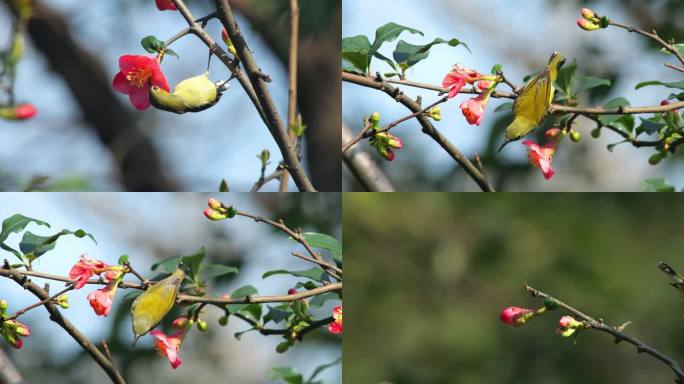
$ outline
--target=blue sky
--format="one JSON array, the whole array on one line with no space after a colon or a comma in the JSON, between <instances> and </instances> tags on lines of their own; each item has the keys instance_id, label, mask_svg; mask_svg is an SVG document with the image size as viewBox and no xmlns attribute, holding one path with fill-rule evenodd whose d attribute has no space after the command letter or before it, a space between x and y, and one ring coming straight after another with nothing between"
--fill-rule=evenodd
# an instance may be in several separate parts
<instances>
[{"instance_id":1,"label":"blue sky","mask_svg":"<svg viewBox=\"0 0 684 384\"><path fill-rule=\"evenodd\" d=\"M406 74L410 80L439 85L454 62L488 73L494 64L501 63L508 78L520 85L522 77L543 67L554 49L562 52L571 60L575 57L586 58L578 63L580 72L591 64L599 68L617 67L622 75L621 82L612 88L609 98L624 95L635 105L657 105L670 94L669 89L650 86L635 92L634 85L642 81L656 79L667 81L679 80L677 73L662 66L666 57L644 49L644 39L616 28L590 33L580 30L575 23L581 7L562 3L551 9L548 1L538 0L515 2L500 0L438 0L427 2L412 0L345 0L343 7L343 37L365 34L373 40L376 28L390 21L421 30L425 37L404 33L399 38L415 44L425 43L435 38L457 38L467 43L473 54L461 47L435 46L428 59L420 63ZM638 190L640 180L652 177L666 177L680 187L684 182L684 175L666 164L652 168L645 161L653 152L625 145L617 147L613 153L607 153L606 145L619 141L617 136L605 132L599 140L591 139L589 133L592 127L586 121L577 127L584 137L581 146L562 145L555 160L556 176L548 183L536 172L516 188L546 191L561 190ZM402 172L402 157L418 156L424 164L422 171L434 175L447 174L456 164L420 131L418 124L411 120L393 131L404 139L405 149L398 152L397 160L386 167L390 175ZM442 106L443 121L435 126L463 152L471 157L483 149L491 121L495 120L493 109L504 101L494 100L481 127L471 126L466 123L458 107L465 94ZM384 94L351 84L343 84L343 118L354 130L358 130L364 116L376 111L381 113L383 122L389 122L409 114L404 107L392 101ZM607 50L610 63L590 63L584 51L590 43ZM521 159L525 156L524 146L519 144L509 146L501 156L502 160ZM629 18L615 6L597 7L595 11L629 23ZM405 87L405 92L413 97L422 96L425 106L439 98L433 93ZM596 164L591 174L582 169L573 170L573 155ZM379 60L373 60L372 71L386 72L391 68ZM395 43L386 43L381 52L390 57ZM621 172L626 162L630 163L630 174Z\"/></svg>"},{"instance_id":2,"label":"blue sky","mask_svg":"<svg viewBox=\"0 0 684 384\"><path fill-rule=\"evenodd\" d=\"M40 194L4 193L0 195L0 220L18 213L51 223L52 229L32 224L27 229L39 235L52 234L64 228L74 230L81 228L94 235L98 243L69 236L60 238L55 250L41 257L34 265L36 271L65 275L82 253L114 265L121 254L128 254L135 268L144 275L151 276L150 265L160 258L175 256L178 249L184 254L192 254L204 245L209 249L226 249L242 253L245 261L237 278L227 286L218 287L217 294L228 293L241 286L251 283L264 295L282 294L295 284L296 279L288 276L275 276L264 280L260 277L265 271L282 268L294 270L309 269L310 265L288 254L300 248L282 235L261 224L245 219L213 223L203 217L207 194L188 194L44 193ZM207 374L234 379L246 383L263 383L266 373L272 366L289 365L309 374L316 366L335 360L341 353L341 349L322 346L309 347L304 343L285 354L276 354L274 348L282 340L277 336L265 337L256 333L248 333L238 342L232 334L247 327L235 318L223 329L216 322L221 313L210 308L205 314L214 336L202 334L193 329L181 354L184 366L173 372L162 357L153 367L171 380L191 377L193 369L201 368L204 360L192 350L197 343L212 343L203 351L210 351L211 359L223 359L222 369L210 368ZM46 347L51 353L51 358L68 360L80 349L73 340L48 318L44 308L35 308L21 319L31 327L33 333L19 353L32 353ZM100 340L107 335L108 319L96 316L86 300L86 295L96 288L89 285L78 291L69 293L71 307L63 314L92 340ZM10 302L10 312L38 301L9 279L0 279L0 296ZM216 194L212 196L252 213L268 216L269 212L246 194ZM339 369L332 369L323 376L332 382L339 382ZM330 301L328 306L316 312L316 316L327 316L334 302ZM6 242L15 248L21 236L14 234ZM139 341L140 345L150 347L152 337L146 336ZM52 281L51 286L54 292L64 286ZM123 332L130 333L130 321L125 321ZM44 280L36 278L34 282L43 286ZM11 254L5 252L1 258L12 258ZM119 300L126 291L117 292ZM339 217L339 213L331 212L332 217ZM317 209L312 200L312 209Z\"/></svg>"}]
</instances>

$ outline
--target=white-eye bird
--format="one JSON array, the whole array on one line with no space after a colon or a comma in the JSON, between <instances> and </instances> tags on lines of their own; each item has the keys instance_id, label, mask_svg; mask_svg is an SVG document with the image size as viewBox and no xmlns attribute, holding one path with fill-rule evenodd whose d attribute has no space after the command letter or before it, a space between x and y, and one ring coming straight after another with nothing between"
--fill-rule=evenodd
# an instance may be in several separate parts
<instances>
[{"instance_id":1,"label":"white-eye bird","mask_svg":"<svg viewBox=\"0 0 684 384\"><path fill-rule=\"evenodd\" d=\"M172 92L170 93L163 89L155 86L150 87L150 103L155 107L159 109L180 114L188 112L198 112L209 108L215 105L221 97L223 92L229 87L226 81L215 83L209 79L209 73L205 72L204 74L186 79L177 84Z\"/></svg>"},{"instance_id":2,"label":"white-eye bird","mask_svg":"<svg viewBox=\"0 0 684 384\"><path fill-rule=\"evenodd\" d=\"M668 275L671 281L670 285L672 286L680 292L680 294L684 294L684 276L680 275L676 272L670 266L662 261L658 263L658 268L662 271Z\"/></svg>"},{"instance_id":3,"label":"white-eye bird","mask_svg":"<svg viewBox=\"0 0 684 384\"><path fill-rule=\"evenodd\" d=\"M532 132L542 121L546 115L549 106L553 100L555 90L553 85L556 80L559 70L565 62L564 55L554 51L546 67L540 73L527 83L517 97L514 103L514 120L507 128L505 132L505 141L499 149L499 153L508 143L518 140Z\"/></svg>"}]
</instances>

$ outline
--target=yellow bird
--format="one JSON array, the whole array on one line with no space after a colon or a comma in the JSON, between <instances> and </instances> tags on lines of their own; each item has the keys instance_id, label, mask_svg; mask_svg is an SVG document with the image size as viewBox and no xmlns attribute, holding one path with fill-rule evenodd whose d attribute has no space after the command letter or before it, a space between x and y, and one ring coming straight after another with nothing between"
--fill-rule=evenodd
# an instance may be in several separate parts
<instances>
[{"instance_id":1,"label":"yellow bird","mask_svg":"<svg viewBox=\"0 0 684 384\"><path fill-rule=\"evenodd\" d=\"M658 268L669 276L670 280L672 281L670 285L676 289L682 294L684 294L684 277L675 272L670 266L662 261L658 263Z\"/></svg>"},{"instance_id":2,"label":"yellow bird","mask_svg":"<svg viewBox=\"0 0 684 384\"><path fill-rule=\"evenodd\" d=\"M150 87L150 103L155 107L159 109L180 114L188 112L198 112L209 108L215 105L219 100L222 94L228 87L227 81L215 83L209 79L209 73L205 72L204 74L194 77L186 79L177 84L172 93L170 93L160 87L154 86Z\"/></svg>"},{"instance_id":3,"label":"yellow bird","mask_svg":"<svg viewBox=\"0 0 684 384\"><path fill-rule=\"evenodd\" d=\"M185 272L179 268L166 278L149 287L146 291L136 298L131 307L132 322L132 326L135 337L133 344L137 342L138 338L145 334L157 325L171 309L176 299L181 284L185 277Z\"/></svg>"},{"instance_id":4,"label":"yellow bird","mask_svg":"<svg viewBox=\"0 0 684 384\"><path fill-rule=\"evenodd\" d=\"M520 139L530 133L542 122L553 99L555 90L553 84L557 77L558 71L566 61L563 55L555 51L551 57L548 64L543 71L527 83L517 97L514 104L514 120L507 128L505 132L506 141L499 147L499 152L509 143Z\"/></svg>"}]
</instances>

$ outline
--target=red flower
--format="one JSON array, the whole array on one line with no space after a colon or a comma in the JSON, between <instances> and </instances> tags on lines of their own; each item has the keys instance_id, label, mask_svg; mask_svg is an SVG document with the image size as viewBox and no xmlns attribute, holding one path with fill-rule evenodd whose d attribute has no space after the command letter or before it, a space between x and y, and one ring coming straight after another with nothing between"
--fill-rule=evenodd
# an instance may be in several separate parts
<instances>
[{"instance_id":1,"label":"red flower","mask_svg":"<svg viewBox=\"0 0 684 384\"><path fill-rule=\"evenodd\" d=\"M481 77L481 74L476 71L457 65L455 65L452 70L447 74L443 80L442 85L443 88L449 88L449 93L448 97L451 98L455 97L466 83L471 84L476 81Z\"/></svg>"},{"instance_id":2,"label":"red flower","mask_svg":"<svg viewBox=\"0 0 684 384\"><path fill-rule=\"evenodd\" d=\"M483 120L485 109L488 103L489 98L484 98L482 94L472 99L469 99L461 103L460 107L469 124L479 126Z\"/></svg>"},{"instance_id":3,"label":"red flower","mask_svg":"<svg viewBox=\"0 0 684 384\"><path fill-rule=\"evenodd\" d=\"M329 332L333 333L334 334L341 334L343 330L342 319L342 306L338 306L333 309L332 315L333 314L334 321L329 324L328 327Z\"/></svg>"},{"instance_id":4,"label":"red flower","mask_svg":"<svg viewBox=\"0 0 684 384\"><path fill-rule=\"evenodd\" d=\"M120 71L115 77L113 81L113 86L115 90L121 93L129 95L130 103L138 110L144 110L150 107L149 94L150 86L153 85L168 91L170 90L168 83L157 61L154 57L138 55L125 55L120 57L119 61Z\"/></svg>"},{"instance_id":5,"label":"red flower","mask_svg":"<svg viewBox=\"0 0 684 384\"><path fill-rule=\"evenodd\" d=\"M104 288L100 289L90 293L87 298L95 312L99 316L106 316L109 314L118 283L118 281L113 281Z\"/></svg>"},{"instance_id":6,"label":"red flower","mask_svg":"<svg viewBox=\"0 0 684 384\"><path fill-rule=\"evenodd\" d=\"M175 4L170 0L155 0L157 6L159 10L176 10L177 8Z\"/></svg>"},{"instance_id":7,"label":"red flower","mask_svg":"<svg viewBox=\"0 0 684 384\"><path fill-rule=\"evenodd\" d=\"M78 289L82 288L93 274L102 272L108 265L102 261L94 260L85 255L82 255L80 260L72 267L69 273L69 280L76 280L73 288Z\"/></svg>"},{"instance_id":8,"label":"red flower","mask_svg":"<svg viewBox=\"0 0 684 384\"><path fill-rule=\"evenodd\" d=\"M167 357L173 369L175 369L182 364L179 355L179 348L182 343L183 333L181 332L174 333L173 335L169 336L158 330L155 330L148 332L156 338L155 347L158 351L158 352Z\"/></svg>"},{"instance_id":9,"label":"red flower","mask_svg":"<svg viewBox=\"0 0 684 384\"><path fill-rule=\"evenodd\" d=\"M540 146L532 141L528 140L523 142L524 145L528 147L528 157L532 165L540 169L547 180L551 179L555 172L551 166L552 157L555 154L556 142L551 142L543 146Z\"/></svg>"},{"instance_id":10,"label":"red flower","mask_svg":"<svg viewBox=\"0 0 684 384\"><path fill-rule=\"evenodd\" d=\"M535 312L529 309L517 307L507 307L501 312L500 319L503 323L516 326L521 325L523 322L518 321L519 318L523 316Z\"/></svg>"},{"instance_id":11,"label":"red flower","mask_svg":"<svg viewBox=\"0 0 684 384\"><path fill-rule=\"evenodd\" d=\"M37 113L36 107L31 104L25 103L27 104L20 104L13 107L0 107L0 117L10 120L26 120L34 117Z\"/></svg>"}]
</instances>

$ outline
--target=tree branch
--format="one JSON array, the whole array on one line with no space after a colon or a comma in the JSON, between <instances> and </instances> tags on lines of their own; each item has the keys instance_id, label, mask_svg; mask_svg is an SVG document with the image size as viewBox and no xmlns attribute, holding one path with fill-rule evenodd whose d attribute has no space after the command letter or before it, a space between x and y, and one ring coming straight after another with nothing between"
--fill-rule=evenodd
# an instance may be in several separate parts
<instances>
[{"instance_id":1,"label":"tree branch","mask_svg":"<svg viewBox=\"0 0 684 384\"><path fill-rule=\"evenodd\" d=\"M616 343L624 341L635 346L638 353L645 353L652 356L669 366L675 374L677 383L684 383L684 372L674 360L665 354L635 338L625 334L619 329L605 325L602 321L593 318L585 314L565 303L525 284L525 288L528 293L534 297L538 297L544 299L551 298L560 307L572 315L582 319L586 326L592 329L610 334L614 337Z\"/></svg>"},{"instance_id":2,"label":"tree branch","mask_svg":"<svg viewBox=\"0 0 684 384\"><path fill-rule=\"evenodd\" d=\"M289 0L290 20L290 40L288 58L288 129L289 143L291 147L296 146L297 138L294 129L294 124L296 124L297 100L297 79L299 40L299 19L300 13L298 0ZM279 192L287 192L288 188L289 173L284 169L283 175L280 179ZM301 151L297 150L298 157Z\"/></svg>"},{"instance_id":3,"label":"tree branch","mask_svg":"<svg viewBox=\"0 0 684 384\"><path fill-rule=\"evenodd\" d=\"M357 147L342 153L344 163L360 183L367 191L378 192L395 192L395 189L386 175L368 153ZM348 127L342 124L342 141L345 142L352 140L352 134Z\"/></svg>"},{"instance_id":4,"label":"tree branch","mask_svg":"<svg viewBox=\"0 0 684 384\"><path fill-rule=\"evenodd\" d=\"M466 157L434 127L428 117L420 114L417 118L422 127L422 132L429 136L441 146L464 170L477 184L483 191L490 192L495 192L494 188L486 178L472 162ZM342 80L348 82L374 89L382 91L393 98L413 112L416 113L423 109L420 104L402 93L399 89L392 86L387 82L381 80L346 72L342 72Z\"/></svg>"}]
</instances>

